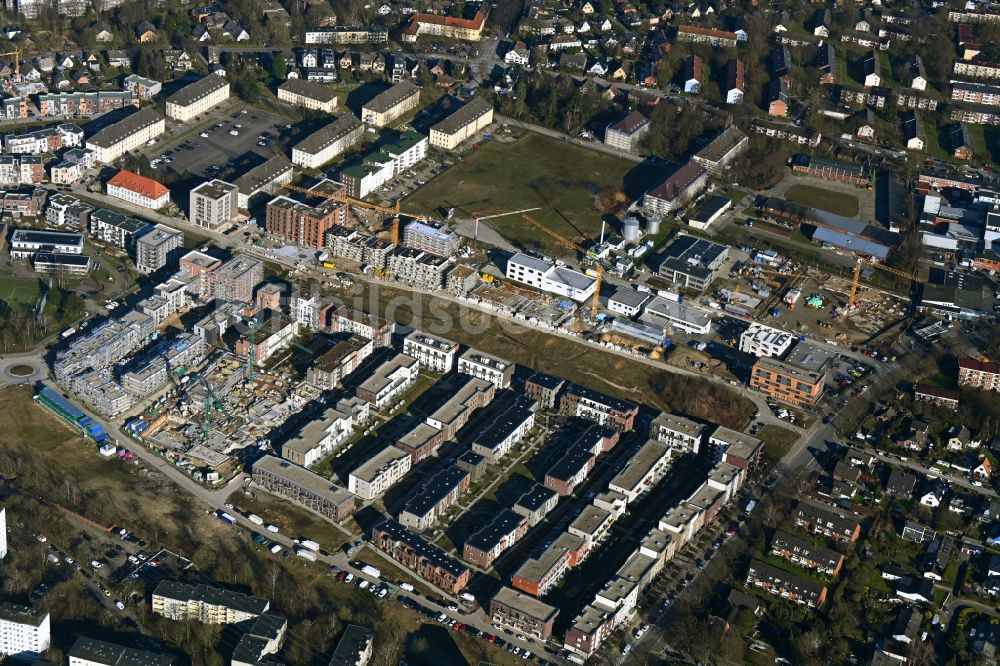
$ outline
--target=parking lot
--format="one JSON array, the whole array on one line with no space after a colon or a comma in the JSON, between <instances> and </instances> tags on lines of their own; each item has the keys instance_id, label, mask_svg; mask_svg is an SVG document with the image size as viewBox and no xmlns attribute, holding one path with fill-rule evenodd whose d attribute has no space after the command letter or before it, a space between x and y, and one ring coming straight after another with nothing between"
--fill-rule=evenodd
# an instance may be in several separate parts
<instances>
[{"instance_id":1,"label":"parking lot","mask_svg":"<svg viewBox=\"0 0 1000 666\"><path fill-rule=\"evenodd\" d=\"M280 137L287 137L293 128L286 118L254 109L234 110L217 119L201 132L188 134L179 144L151 146L146 152L154 169L159 169L165 174L171 171L177 174L187 173L208 178L234 173L238 175L282 152L278 146L272 148L272 144L285 145Z\"/></svg>"}]
</instances>

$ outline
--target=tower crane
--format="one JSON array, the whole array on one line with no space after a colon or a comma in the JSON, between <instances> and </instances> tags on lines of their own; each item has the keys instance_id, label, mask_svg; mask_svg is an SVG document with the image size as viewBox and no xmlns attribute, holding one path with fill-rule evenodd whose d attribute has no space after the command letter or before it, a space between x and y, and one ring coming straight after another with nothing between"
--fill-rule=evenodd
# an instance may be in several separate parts
<instances>
[{"instance_id":1,"label":"tower crane","mask_svg":"<svg viewBox=\"0 0 1000 666\"><path fill-rule=\"evenodd\" d=\"M487 214L481 211L473 211L472 215L474 219L474 242L478 242L478 230L480 222L485 220L519 214L523 214L540 210L540 207L534 207L514 211L510 211Z\"/></svg>"},{"instance_id":2,"label":"tower crane","mask_svg":"<svg viewBox=\"0 0 1000 666\"><path fill-rule=\"evenodd\" d=\"M20 67L22 50L18 49L12 50L14 51L0 53L0 57L7 56L15 56L15 75L18 80L20 77Z\"/></svg>"},{"instance_id":3,"label":"tower crane","mask_svg":"<svg viewBox=\"0 0 1000 666\"><path fill-rule=\"evenodd\" d=\"M595 253L584 248L577 243L548 228L533 218L526 214L521 214L522 218L557 241L565 247L581 254L595 262L597 275L595 279L595 284L594 293L591 304L590 313L591 320L596 320L599 304L600 288L603 280L604 268L603 263Z\"/></svg>"},{"instance_id":4,"label":"tower crane","mask_svg":"<svg viewBox=\"0 0 1000 666\"><path fill-rule=\"evenodd\" d=\"M192 372L191 375L196 382L200 382L203 386L205 390L203 402L203 415L202 432L204 441L208 442L211 432L211 415L213 410L217 409L217 396L209 383L200 373Z\"/></svg>"},{"instance_id":5,"label":"tower crane","mask_svg":"<svg viewBox=\"0 0 1000 666\"><path fill-rule=\"evenodd\" d=\"M247 355L247 368L246 373L248 382L252 382L256 375L255 363L256 359L256 334L259 328L259 322L252 316L241 315L243 321L247 324L248 330L247 336L249 345Z\"/></svg>"},{"instance_id":6,"label":"tower crane","mask_svg":"<svg viewBox=\"0 0 1000 666\"><path fill-rule=\"evenodd\" d=\"M863 265L868 265L879 270L902 277L919 284L927 284L915 275L906 272L869 259L859 258L856 263L853 275L851 291L848 301L849 306L853 308L858 306L858 291L861 271Z\"/></svg>"},{"instance_id":7,"label":"tower crane","mask_svg":"<svg viewBox=\"0 0 1000 666\"><path fill-rule=\"evenodd\" d=\"M412 218L423 221L432 219L431 217L407 213L401 213L398 201L391 207L371 203L343 195L321 192L295 185L285 184L284 188L312 197L317 197L346 204L353 207L371 210L393 216L391 235L393 244L399 245L400 215L404 214Z\"/></svg>"}]
</instances>

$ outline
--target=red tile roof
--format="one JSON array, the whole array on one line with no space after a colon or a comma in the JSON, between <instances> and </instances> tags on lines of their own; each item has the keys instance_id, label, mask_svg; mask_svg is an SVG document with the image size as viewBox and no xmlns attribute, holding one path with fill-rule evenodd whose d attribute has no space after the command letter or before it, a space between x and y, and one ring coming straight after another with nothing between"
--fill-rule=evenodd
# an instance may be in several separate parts
<instances>
[{"instance_id":1,"label":"red tile roof","mask_svg":"<svg viewBox=\"0 0 1000 666\"><path fill-rule=\"evenodd\" d=\"M415 30L417 26L422 23L442 25L471 30L481 30L487 16L480 10L475 13L474 19L465 19L435 14L415 13L408 28Z\"/></svg>"},{"instance_id":2,"label":"red tile roof","mask_svg":"<svg viewBox=\"0 0 1000 666\"><path fill-rule=\"evenodd\" d=\"M729 62L727 74L728 78L727 86L729 90L738 89L736 90L745 91L745 67L743 62L737 58Z\"/></svg>"},{"instance_id":3,"label":"red tile roof","mask_svg":"<svg viewBox=\"0 0 1000 666\"><path fill-rule=\"evenodd\" d=\"M640 129L650 122L643 114L638 111L634 111L627 116L611 126L611 129L628 134L632 134Z\"/></svg>"},{"instance_id":4,"label":"red tile roof","mask_svg":"<svg viewBox=\"0 0 1000 666\"><path fill-rule=\"evenodd\" d=\"M959 367L981 372L985 372L993 374L1000 374L1000 363L982 361L972 358L961 358L959 361Z\"/></svg>"},{"instance_id":5,"label":"red tile roof","mask_svg":"<svg viewBox=\"0 0 1000 666\"><path fill-rule=\"evenodd\" d=\"M108 186L118 186L129 190L149 199L156 200L160 198L164 195L169 195L169 189L157 181L126 170L121 170L107 182Z\"/></svg>"}]
</instances>

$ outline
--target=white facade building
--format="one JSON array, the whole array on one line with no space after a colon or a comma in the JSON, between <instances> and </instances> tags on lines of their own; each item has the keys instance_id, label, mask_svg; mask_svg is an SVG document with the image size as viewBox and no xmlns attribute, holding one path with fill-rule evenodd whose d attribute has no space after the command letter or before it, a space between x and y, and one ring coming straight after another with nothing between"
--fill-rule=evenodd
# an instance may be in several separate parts
<instances>
[{"instance_id":1,"label":"white facade building","mask_svg":"<svg viewBox=\"0 0 1000 666\"><path fill-rule=\"evenodd\" d=\"M103 129L89 139L86 143L86 147L94 152L96 161L105 164L113 162L127 152L146 145L148 141L157 138L165 132L165 119L151 108L147 107L110 126Z\"/></svg>"},{"instance_id":2,"label":"white facade building","mask_svg":"<svg viewBox=\"0 0 1000 666\"><path fill-rule=\"evenodd\" d=\"M455 366L455 360L459 347L458 343L417 331L413 331L405 337L403 345L403 353L417 360L421 367L443 374L451 371Z\"/></svg>"},{"instance_id":3,"label":"white facade building","mask_svg":"<svg viewBox=\"0 0 1000 666\"><path fill-rule=\"evenodd\" d=\"M215 74L211 74L181 89L169 97L166 102L166 117L182 122L186 122L226 101L230 95L230 86L225 77Z\"/></svg>"},{"instance_id":4,"label":"white facade building","mask_svg":"<svg viewBox=\"0 0 1000 666\"><path fill-rule=\"evenodd\" d=\"M350 473L349 478L348 490L362 499L369 501L384 494L390 487L403 478L410 469L412 464L412 458L410 454L394 446L388 446Z\"/></svg>"},{"instance_id":5,"label":"white facade building","mask_svg":"<svg viewBox=\"0 0 1000 666\"><path fill-rule=\"evenodd\" d=\"M51 642L50 617L48 612L10 603L2 603L0 607L0 654L19 660L30 661L37 659L49 648Z\"/></svg>"},{"instance_id":6,"label":"white facade building","mask_svg":"<svg viewBox=\"0 0 1000 666\"><path fill-rule=\"evenodd\" d=\"M506 277L546 292L569 298L578 302L582 302L593 296L596 285L596 280L576 271L549 263L543 260L524 254L517 254L509 259L506 268Z\"/></svg>"},{"instance_id":7,"label":"white facade building","mask_svg":"<svg viewBox=\"0 0 1000 666\"><path fill-rule=\"evenodd\" d=\"M0 559L4 559L8 553L7 538L6 511L5 507L0 507Z\"/></svg>"},{"instance_id":8,"label":"white facade building","mask_svg":"<svg viewBox=\"0 0 1000 666\"><path fill-rule=\"evenodd\" d=\"M740 351L759 357L780 357L789 349L794 340L794 336L785 331L758 323L752 323L741 335L739 339L739 347Z\"/></svg>"},{"instance_id":9,"label":"white facade building","mask_svg":"<svg viewBox=\"0 0 1000 666\"><path fill-rule=\"evenodd\" d=\"M476 377L492 383L501 389L508 388L512 378L515 364L500 358L488 355L475 349L469 349L459 357L457 367L458 372Z\"/></svg>"}]
</instances>

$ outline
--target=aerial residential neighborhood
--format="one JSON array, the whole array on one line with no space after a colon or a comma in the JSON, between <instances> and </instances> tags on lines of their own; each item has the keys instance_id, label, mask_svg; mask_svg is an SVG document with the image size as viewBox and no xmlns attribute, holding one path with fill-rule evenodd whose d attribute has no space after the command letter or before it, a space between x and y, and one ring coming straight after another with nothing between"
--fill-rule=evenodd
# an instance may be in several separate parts
<instances>
[{"instance_id":1,"label":"aerial residential neighborhood","mask_svg":"<svg viewBox=\"0 0 1000 666\"><path fill-rule=\"evenodd\" d=\"M31 664L344 664L991 664L1000 642L1000 327L1000 111L1000 8L990 3L672 3L661 0L351 0L176 3L13 0L0 9L0 640L0 661Z\"/></svg>"}]
</instances>

